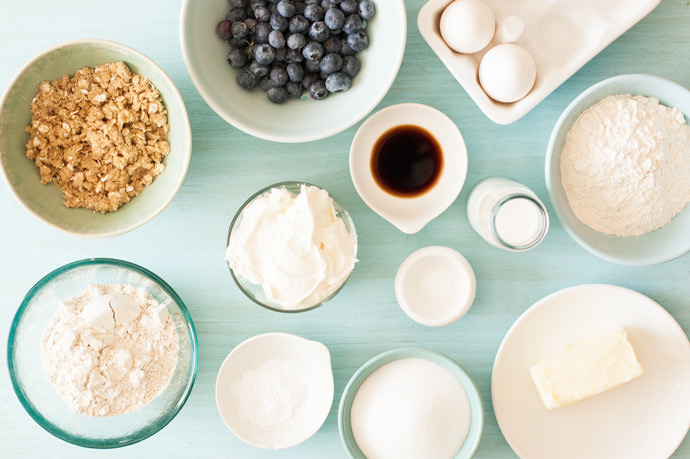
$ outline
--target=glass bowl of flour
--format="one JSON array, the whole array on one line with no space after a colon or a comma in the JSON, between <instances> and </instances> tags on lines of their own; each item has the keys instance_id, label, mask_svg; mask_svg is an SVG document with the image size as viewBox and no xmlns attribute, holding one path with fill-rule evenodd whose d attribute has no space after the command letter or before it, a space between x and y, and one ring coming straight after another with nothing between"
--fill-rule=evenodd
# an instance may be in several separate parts
<instances>
[{"instance_id":1,"label":"glass bowl of flour","mask_svg":"<svg viewBox=\"0 0 690 459\"><path fill-rule=\"evenodd\" d=\"M182 408L191 392L197 371L198 343L193 322L183 302L170 286L152 272L128 262L111 259L86 259L65 265L48 274L29 290L14 317L8 341L8 366L15 393L30 416L48 432L67 442L90 448L117 448L138 442L156 433L171 421Z\"/></svg>"},{"instance_id":2,"label":"glass bowl of flour","mask_svg":"<svg viewBox=\"0 0 690 459\"><path fill-rule=\"evenodd\" d=\"M677 83L654 75L632 74L613 77L596 84L583 92L567 107L555 125L547 148L545 169L546 181L554 211L566 230L576 242L593 254L607 261L627 265L653 265L669 261L690 252L690 210L686 205L690 200L690 128L687 123L690 112L690 91Z\"/></svg>"}]
</instances>

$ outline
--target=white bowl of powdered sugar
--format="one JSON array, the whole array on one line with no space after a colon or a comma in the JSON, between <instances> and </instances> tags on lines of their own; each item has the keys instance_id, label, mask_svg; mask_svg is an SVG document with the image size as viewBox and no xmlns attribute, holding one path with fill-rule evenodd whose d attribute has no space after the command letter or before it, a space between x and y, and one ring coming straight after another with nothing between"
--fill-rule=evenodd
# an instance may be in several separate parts
<instances>
[{"instance_id":1,"label":"white bowl of powdered sugar","mask_svg":"<svg viewBox=\"0 0 690 459\"><path fill-rule=\"evenodd\" d=\"M587 89L566 108L553 129L546 156L546 182L555 212L566 230L581 246L602 259L625 265L653 265L674 259L690 251L690 210L686 207L690 199L690 126L686 123L690 112L690 91L681 85L657 76L636 74L617 76L603 81Z\"/></svg>"}]
</instances>

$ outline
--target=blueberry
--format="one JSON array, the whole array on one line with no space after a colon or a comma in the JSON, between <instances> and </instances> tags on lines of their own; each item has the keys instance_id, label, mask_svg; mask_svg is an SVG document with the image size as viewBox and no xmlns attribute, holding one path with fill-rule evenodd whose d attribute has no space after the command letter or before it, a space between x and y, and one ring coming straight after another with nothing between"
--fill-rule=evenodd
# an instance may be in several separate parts
<instances>
[{"instance_id":1,"label":"blueberry","mask_svg":"<svg viewBox=\"0 0 690 459\"><path fill-rule=\"evenodd\" d=\"M313 23L310 28L309 33L310 38L319 42L323 42L327 39L329 35L329 30L324 21L319 21Z\"/></svg>"},{"instance_id":2,"label":"blueberry","mask_svg":"<svg viewBox=\"0 0 690 459\"><path fill-rule=\"evenodd\" d=\"M246 18L246 11L242 8L236 8L230 10L226 17L227 20L233 23L235 22L242 21Z\"/></svg>"},{"instance_id":3,"label":"blueberry","mask_svg":"<svg viewBox=\"0 0 690 459\"><path fill-rule=\"evenodd\" d=\"M347 35L348 45L356 52L362 51L368 47L369 42L367 34L362 30Z\"/></svg>"},{"instance_id":4,"label":"blueberry","mask_svg":"<svg viewBox=\"0 0 690 459\"><path fill-rule=\"evenodd\" d=\"M268 43L268 39L269 35L272 30L271 26L265 22L261 22L257 24L255 32L255 41L260 44Z\"/></svg>"},{"instance_id":5,"label":"blueberry","mask_svg":"<svg viewBox=\"0 0 690 459\"><path fill-rule=\"evenodd\" d=\"M286 84L285 88L288 92L288 96L292 98L300 98L304 90L300 84L291 81Z\"/></svg>"},{"instance_id":6,"label":"blueberry","mask_svg":"<svg viewBox=\"0 0 690 459\"><path fill-rule=\"evenodd\" d=\"M343 31L348 34L361 30L363 27L363 22L359 15L353 14L346 18L345 22L343 26Z\"/></svg>"},{"instance_id":7,"label":"blueberry","mask_svg":"<svg viewBox=\"0 0 690 459\"><path fill-rule=\"evenodd\" d=\"M342 47L342 39L338 38L332 36L323 43L324 51L326 54L333 53L340 54Z\"/></svg>"},{"instance_id":8,"label":"blueberry","mask_svg":"<svg viewBox=\"0 0 690 459\"><path fill-rule=\"evenodd\" d=\"M342 69L341 67L342 72L346 74L351 77L354 77L359 71L361 67L360 61L354 56L346 56L343 58Z\"/></svg>"},{"instance_id":9,"label":"blueberry","mask_svg":"<svg viewBox=\"0 0 690 459\"><path fill-rule=\"evenodd\" d=\"M282 16L277 13L273 13L270 18L271 27L275 30L283 31L287 30L288 26L288 19Z\"/></svg>"},{"instance_id":10,"label":"blueberry","mask_svg":"<svg viewBox=\"0 0 690 459\"><path fill-rule=\"evenodd\" d=\"M375 8L373 2L370 0L362 0L359 4L359 14L363 20L370 20L374 17L375 13Z\"/></svg>"},{"instance_id":11,"label":"blueberry","mask_svg":"<svg viewBox=\"0 0 690 459\"><path fill-rule=\"evenodd\" d=\"M275 50L275 61L278 62L282 62L285 60L287 53L287 48L284 47L279 49Z\"/></svg>"},{"instance_id":12,"label":"blueberry","mask_svg":"<svg viewBox=\"0 0 690 459\"><path fill-rule=\"evenodd\" d=\"M233 37L237 39L241 39L245 38L248 34L249 31L247 25L243 22L234 22L231 27L232 35Z\"/></svg>"},{"instance_id":13,"label":"blueberry","mask_svg":"<svg viewBox=\"0 0 690 459\"><path fill-rule=\"evenodd\" d=\"M357 12L358 10L358 4L356 0L343 0L340 4L340 9L346 14L353 14Z\"/></svg>"},{"instance_id":14,"label":"blueberry","mask_svg":"<svg viewBox=\"0 0 690 459\"><path fill-rule=\"evenodd\" d=\"M308 60L303 64L305 65L305 69L310 72L319 72L320 70L320 60Z\"/></svg>"},{"instance_id":15,"label":"blueberry","mask_svg":"<svg viewBox=\"0 0 690 459\"><path fill-rule=\"evenodd\" d=\"M269 75L271 80L276 87L281 87L285 85L289 79L289 77L286 69L281 67L273 67L271 70Z\"/></svg>"},{"instance_id":16,"label":"blueberry","mask_svg":"<svg viewBox=\"0 0 690 459\"><path fill-rule=\"evenodd\" d=\"M296 14L296 9L294 3L290 0L280 0L277 5L277 13L286 18L290 18Z\"/></svg>"},{"instance_id":17,"label":"blueberry","mask_svg":"<svg viewBox=\"0 0 690 459\"><path fill-rule=\"evenodd\" d=\"M257 23L258 23L256 19L248 18L244 20L244 22L248 29L249 34L255 33L255 31Z\"/></svg>"},{"instance_id":18,"label":"blueberry","mask_svg":"<svg viewBox=\"0 0 690 459\"><path fill-rule=\"evenodd\" d=\"M289 49L286 54L285 61L287 63L300 63L304 61L304 58L300 51L298 50Z\"/></svg>"},{"instance_id":19,"label":"blueberry","mask_svg":"<svg viewBox=\"0 0 690 459\"><path fill-rule=\"evenodd\" d=\"M324 81L322 80L316 80L310 85L309 89L309 93L312 98L316 100L321 100L327 97L329 92Z\"/></svg>"},{"instance_id":20,"label":"blueberry","mask_svg":"<svg viewBox=\"0 0 690 459\"><path fill-rule=\"evenodd\" d=\"M348 43L347 37L346 37L342 39L342 45L340 53L343 57L348 56L352 56L356 54L356 52L352 49Z\"/></svg>"},{"instance_id":21,"label":"blueberry","mask_svg":"<svg viewBox=\"0 0 690 459\"><path fill-rule=\"evenodd\" d=\"M269 74L270 70L269 66L264 64L260 64L255 60L250 63L249 70L250 71L259 78L261 78Z\"/></svg>"},{"instance_id":22,"label":"blueberry","mask_svg":"<svg viewBox=\"0 0 690 459\"><path fill-rule=\"evenodd\" d=\"M325 11L321 6L315 4L311 4L306 6L304 13L305 18L313 22L320 21L324 19Z\"/></svg>"},{"instance_id":23,"label":"blueberry","mask_svg":"<svg viewBox=\"0 0 690 459\"><path fill-rule=\"evenodd\" d=\"M306 37L300 33L294 33L289 35L287 39L287 46L291 49L295 50L296 49L302 49L306 45L307 41Z\"/></svg>"},{"instance_id":24,"label":"blueberry","mask_svg":"<svg viewBox=\"0 0 690 459\"><path fill-rule=\"evenodd\" d=\"M333 54L327 54L320 62L320 71L326 75L330 75L337 72L341 70L343 62L343 59L340 55L332 53Z\"/></svg>"},{"instance_id":25,"label":"blueberry","mask_svg":"<svg viewBox=\"0 0 690 459\"><path fill-rule=\"evenodd\" d=\"M325 14L324 21L328 28L332 30L337 30L342 28L345 21L345 15L343 11L339 9L335 8L329 8Z\"/></svg>"},{"instance_id":26,"label":"blueberry","mask_svg":"<svg viewBox=\"0 0 690 459\"><path fill-rule=\"evenodd\" d=\"M277 104L281 104L285 102L288 98L288 91L283 87L271 87L266 92L267 98L272 102Z\"/></svg>"},{"instance_id":27,"label":"blueberry","mask_svg":"<svg viewBox=\"0 0 690 459\"><path fill-rule=\"evenodd\" d=\"M323 46L319 43L315 41L310 41L312 42L307 43L302 50L302 53L305 58L310 61L319 60L323 55Z\"/></svg>"},{"instance_id":28,"label":"blueberry","mask_svg":"<svg viewBox=\"0 0 690 459\"><path fill-rule=\"evenodd\" d=\"M241 48L243 49L247 47L248 43L243 39L230 38L227 43L229 43L231 48Z\"/></svg>"},{"instance_id":29,"label":"blueberry","mask_svg":"<svg viewBox=\"0 0 690 459\"><path fill-rule=\"evenodd\" d=\"M337 93L346 91L350 88L351 84L351 78L344 73L340 72L329 75L326 80L325 85L328 91L332 93Z\"/></svg>"},{"instance_id":30,"label":"blueberry","mask_svg":"<svg viewBox=\"0 0 690 459\"><path fill-rule=\"evenodd\" d=\"M289 63L286 68L289 79L293 82L298 83L302 81L304 77L304 68L297 63Z\"/></svg>"},{"instance_id":31,"label":"blueberry","mask_svg":"<svg viewBox=\"0 0 690 459\"><path fill-rule=\"evenodd\" d=\"M286 43L285 37L282 32L277 30L274 30L269 33L268 41L271 46L278 49L285 47Z\"/></svg>"},{"instance_id":32,"label":"blueberry","mask_svg":"<svg viewBox=\"0 0 690 459\"><path fill-rule=\"evenodd\" d=\"M245 50L238 48L232 48L229 53L227 60L233 68L241 68L245 66L247 62L247 54Z\"/></svg>"},{"instance_id":33,"label":"blueberry","mask_svg":"<svg viewBox=\"0 0 690 459\"><path fill-rule=\"evenodd\" d=\"M260 81L259 85L261 89L265 92L269 90L271 88L275 87L274 83L272 81L269 76L264 76Z\"/></svg>"},{"instance_id":34,"label":"blueberry","mask_svg":"<svg viewBox=\"0 0 690 459\"><path fill-rule=\"evenodd\" d=\"M216 32L219 38L223 40L228 40L231 36L231 24L228 20L224 20L219 22L216 28Z\"/></svg>"},{"instance_id":35,"label":"blueberry","mask_svg":"<svg viewBox=\"0 0 690 459\"><path fill-rule=\"evenodd\" d=\"M289 28L290 32L295 33L304 33L308 31L310 23L305 16L299 15L295 15L290 19L289 24Z\"/></svg>"},{"instance_id":36,"label":"blueberry","mask_svg":"<svg viewBox=\"0 0 690 459\"><path fill-rule=\"evenodd\" d=\"M254 56L257 63L267 65L271 64L275 58L275 51L270 45L264 44L260 44L254 47Z\"/></svg>"},{"instance_id":37,"label":"blueberry","mask_svg":"<svg viewBox=\"0 0 690 459\"><path fill-rule=\"evenodd\" d=\"M239 86L243 89L248 90L252 90L258 85L259 81L258 77L253 73L247 70L242 70L237 73L236 80Z\"/></svg>"},{"instance_id":38,"label":"blueberry","mask_svg":"<svg viewBox=\"0 0 690 459\"><path fill-rule=\"evenodd\" d=\"M303 88L308 90L313 82L314 82L318 79L318 75L314 73L306 73L304 77L301 83L301 84Z\"/></svg>"},{"instance_id":39,"label":"blueberry","mask_svg":"<svg viewBox=\"0 0 690 459\"><path fill-rule=\"evenodd\" d=\"M269 8L264 5L261 5L254 9L255 18L260 22L268 22L270 19L271 13L269 9Z\"/></svg>"},{"instance_id":40,"label":"blueberry","mask_svg":"<svg viewBox=\"0 0 690 459\"><path fill-rule=\"evenodd\" d=\"M230 8L242 8L246 6L246 0L229 0Z\"/></svg>"}]
</instances>

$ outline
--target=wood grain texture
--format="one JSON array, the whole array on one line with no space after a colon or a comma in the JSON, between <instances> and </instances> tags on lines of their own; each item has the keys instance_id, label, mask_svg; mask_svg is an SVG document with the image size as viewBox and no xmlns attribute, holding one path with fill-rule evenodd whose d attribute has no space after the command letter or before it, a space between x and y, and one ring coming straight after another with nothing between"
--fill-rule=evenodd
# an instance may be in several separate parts
<instances>
[{"instance_id":1,"label":"wood grain texture","mask_svg":"<svg viewBox=\"0 0 690 459\"><path fill-rule=\"evenodd\" d=\"M684 0L666 0L649 16L607 48L525 117L510 126L496 126L481 113L420 37L415 20L424 0L408 0L408 41L404 62L393 87L378 108L401 102L427 103L447 113L462 130L469 152L469 171L465 187L454 205L417 235L404 235L369 210L356 193L348 173L348 148L358 125L331 138L307 144L284 145L258 140L228 125L204 103L190 81L182 61L178 37L179 0L93 2L89 0L0 0L0 89L4 91L15 74L32 57L54 44L84 37L108 38L132 46L155 60L175 81L187 104L193 131L193 155L186 182L170 206L157 218L129 234L106 240L81 240L48 227L27 213L2 185L0 189L0 349L5 356L9 324L25 292L47 272L67 262L88 257L117 257L143 265L168 281L187 304L194 318L200 342L199 372L192 396L176 419L154 437L124 449L98 452L74 447L52 437L31 420L16 400L6 371L0 371L0 457L120 457L345 458L337 430L337 405L348 379L361 364L381 351L403 346L421 346L441 351L460 363L477 383L485 404L486 426L476 458L507 458L515 456L503 438L493 415L490 393L491 367L500 342L513 321L535 301L561 288L584 283L612 283L632 288L653 298L670 311L686 331L690 330L690 257L657 266L640 268L616 266L593 257L569 238L553 214L551 230L544 242L533 251L516 255L488 246L471 230L464 212L469 188L486 176L504 176L528 184L549 206L544 181L544 154L552 127L562 110L583 89L610 76L626 73L655 73L690 87L690 9ZM351 212L360 234L359 263L344 290L325 306L305 314L284 315L261 309L245 298L233 283L223 259L227 228L236 209L257 189L282 180L306 180L329 189ZM238 343L252 335L273 331L291 332L324 342L331 350L335 377L335 401L325 425L312 439L294 448L276 453L245 446L226 429L215 408L214 393L215 374L227 353ZM442 329L428 329L409 320L396 304L393 288L394 273L402 260L413 251L427 245L447 245L462 252L475 269L478 281L477 298L468 316ZM674 456L690 458L690 440L686 439Z\"/></svg>"}]
</instances>

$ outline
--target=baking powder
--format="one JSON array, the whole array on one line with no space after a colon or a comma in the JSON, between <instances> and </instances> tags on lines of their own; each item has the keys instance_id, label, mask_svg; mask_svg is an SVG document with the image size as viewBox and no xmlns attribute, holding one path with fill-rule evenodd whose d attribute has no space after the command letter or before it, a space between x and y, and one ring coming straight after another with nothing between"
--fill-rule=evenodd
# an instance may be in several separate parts
<instances>
[{"instance_id":1,"label":"baking powder","mask_svg":"<svg viewBox=\"0 0 690 459\"><path fill-rule=\"evenodd\" d=\"M165 305L160 304L144 289L124 284L91 285L81 294L61 303L42 336L41 345L41 356L44 372L73 412L99 417L120 415L139 409L159 395L169 383L176 365L178 353L177 331Z\"/></svg>"},{"instance_id":2,"label":"baking powder","mask_svg":"<svg viewBox=\"0 0 690 459\"><path fill-rule=\"evenodd\" d=\"M567 134L560 161L562 184L573 212L583 223L600 232L618 236L635 236L644 234L664 226L690 202L690 129L682 113L660 104L657 99L640 96L617 95L607 97L583 112Z\"/></svg>"}]
</instances>

